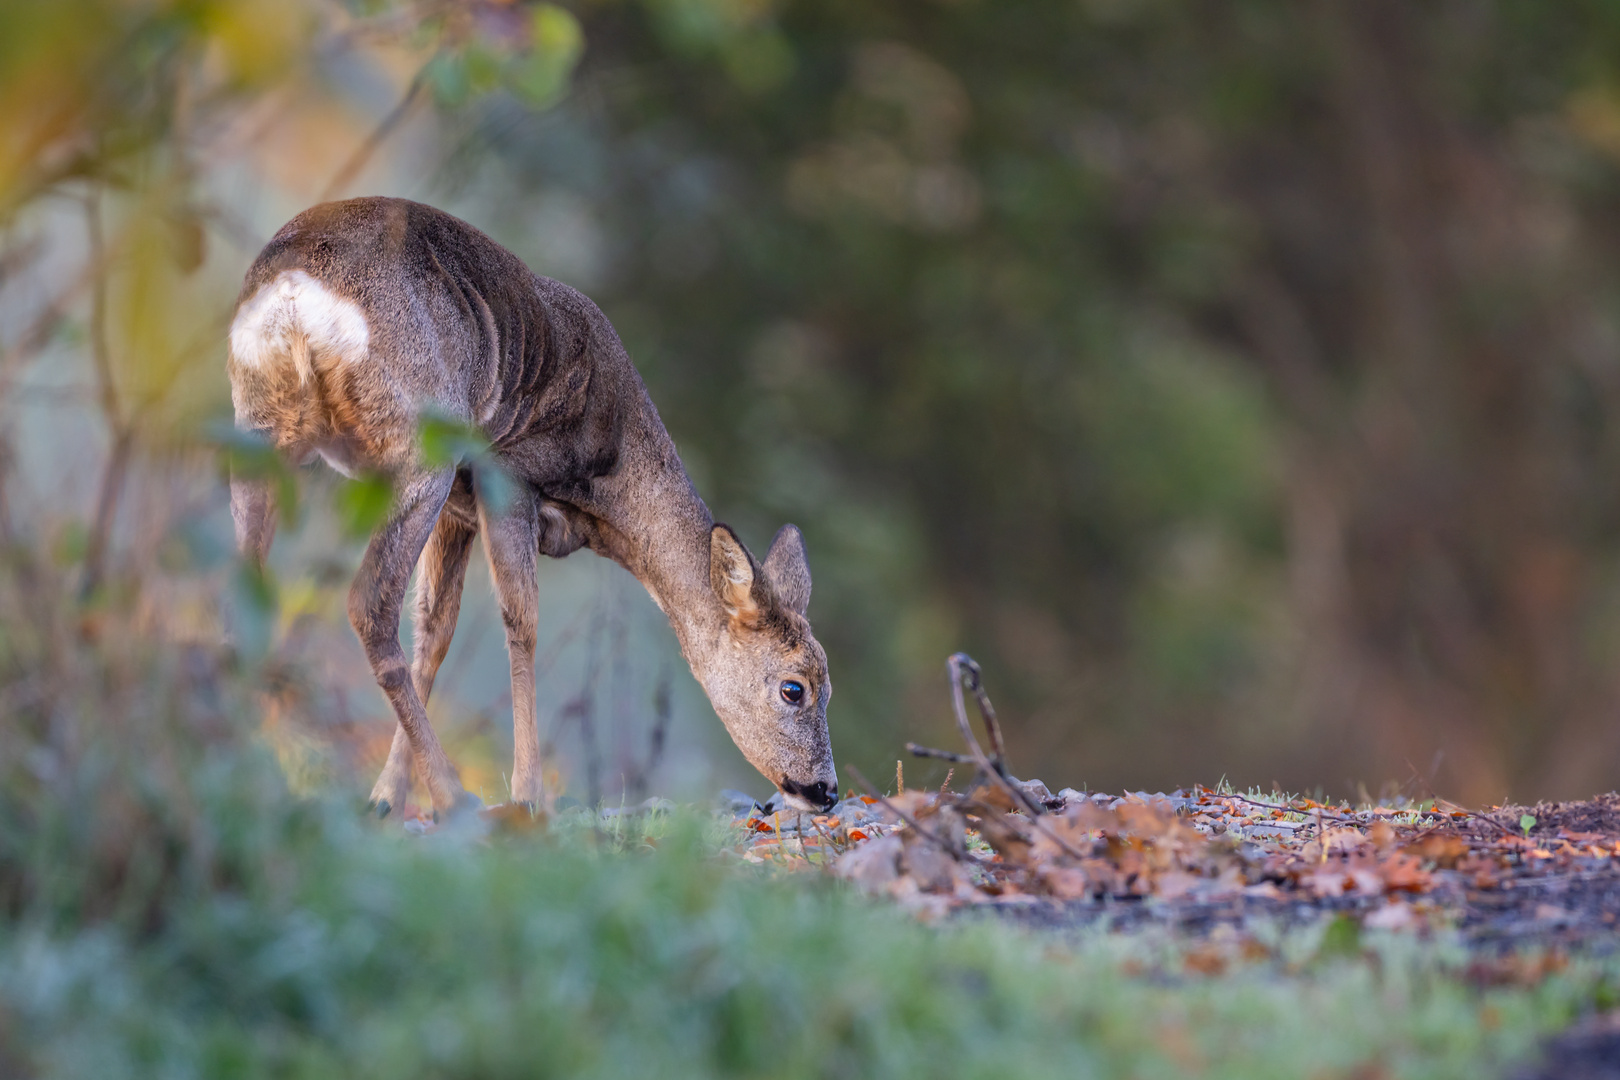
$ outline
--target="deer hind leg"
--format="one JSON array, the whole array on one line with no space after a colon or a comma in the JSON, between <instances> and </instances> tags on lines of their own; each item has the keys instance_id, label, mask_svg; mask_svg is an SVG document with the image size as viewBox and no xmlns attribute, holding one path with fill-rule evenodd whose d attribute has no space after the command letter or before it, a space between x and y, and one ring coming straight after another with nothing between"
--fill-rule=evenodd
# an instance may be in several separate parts
<instances>
[{"instance_id":1,"label":"deer hind leg","mask_svg":"<svg viewBox=\"0 0 1620 1080\"><path fill-rule=\"evenodd\" d=\"M276 523L276 508L268 481L233 475L230 482L232 515L239 553L256 569L263 569L272 542Z\"/></svg>"},{"instance_id":2,"label":"deer hind leg","mask_svg":"<svg viewBox=\"0 0 1620 1080\"><path fill-rule=\"evenodd\" d=\"M514 765L511 783L511 800L534 807L542 796L541 766L535 711L534 653L536 648L538 596L537 570L539 522L539 496L524 484L497 513L480 498L478 506L486 553L501 610L509 655L513 705Z\"/></svg>"},{"instance_id":3,"label":"deer hind leg","mask_svg":"<svg viewBox=\"0 0 1620 1080\"><path fill-rule=\"evenodd\" d=\"M413 613L414 633L412 679L417 695L425 707L456 627L467 565L478 528L470 471L460 471L418 562L417 581ZM383 818L395 808L404 806L410 783L412 756L410 740L403 725L397 725L387 761L371 793L370 806Z\"/></svg>"},{"instance_id":4,"label":"deer hind leg","mask_svg":"<svg viewBox=\"0 0 1620 1080\"><path fill-rule=\"evenodd\" d=\"M454 810L467 798L455 770L429 724L421 696L416 692L398 635L400 615L411 572L433 532L456 478L453 469L410 477L399 490L394 516L372 539L350 591L348 605L349 616L377 680L391 704L426 782L436 813Z\"/></svg>"}]
</instances>

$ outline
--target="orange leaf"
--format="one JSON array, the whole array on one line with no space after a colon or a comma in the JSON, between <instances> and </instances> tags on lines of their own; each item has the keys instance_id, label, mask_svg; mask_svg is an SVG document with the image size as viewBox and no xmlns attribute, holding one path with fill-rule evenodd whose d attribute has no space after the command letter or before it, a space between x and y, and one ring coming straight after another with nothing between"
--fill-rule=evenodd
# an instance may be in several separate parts
<instances>
[{"instance_id":1,"label":"orange leaf","mask_svg":"<svg viewBox=\"0 0 1620 1080\"><path fill-rule=\"evenodd\" d=\"M1420 859L1430 861L1445 869L1454 868L1458 862L1469 850L1467 842L1459 837L1431 834L1423 836L1406 846L1404 850Z\"/></svg>"}]
</instances>

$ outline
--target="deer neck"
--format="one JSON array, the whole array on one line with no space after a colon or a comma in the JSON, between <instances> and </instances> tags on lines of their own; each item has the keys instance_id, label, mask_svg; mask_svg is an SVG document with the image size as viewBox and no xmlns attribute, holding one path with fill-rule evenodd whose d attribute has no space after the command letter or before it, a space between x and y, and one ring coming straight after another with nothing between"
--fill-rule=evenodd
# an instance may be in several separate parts
<instances>
[{"instance_id":1,"label":"deer neck","mask_svg":"<svg viewBox=\"0 0 1620 1080\"><path fill-rule=\"evenodd\" d=\"M608 555L639 579L672 625L688 663L702 684L725 633L728 618L713 588L710 575L712 515L696 491L649 399L639 420L640 438L627 438L615 476L598 480L592 513L596 519L600 553Z\"/></svg>"}]
</instances>

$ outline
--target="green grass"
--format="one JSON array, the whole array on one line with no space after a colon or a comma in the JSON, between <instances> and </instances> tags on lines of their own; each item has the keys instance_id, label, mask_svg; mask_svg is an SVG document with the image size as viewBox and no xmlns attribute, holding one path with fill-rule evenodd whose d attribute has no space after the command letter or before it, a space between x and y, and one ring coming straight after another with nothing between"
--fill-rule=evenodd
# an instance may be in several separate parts
<instances>
[{"instance_id":1,"label":"green grass","mask_svg":"<svg viewBox=\"0 0 1620 1080\"><path fill-rule=\"evenodd\" d=\"M1347 1076L1371 1062L1398 1076L1473 1077L1528 1050L1537 1034L1560 1023L1602 991L1604 972L1580 967L1532 989L1476 991L1456 977L1461 955L1392 937L1371 940L1347 958L1321 959L1315 930L1278 936L1275 959L1239 965L1221 976L1185 975L1176 943L1152 938L1060 937L979 919L930 928L813 875L776 876L715 859L709 821L678 817L653 847L628 852L596 847L587 835L485 842L453 834L417 839L359 822L346 807L288 801L244 817L240 793L255 783L225 786L213 866L233 868L229 881L180 883L158 909L137 903L88 925L39 912L7 922L0 934L0 1025L7 1060L24 1075L75 1077L670 1077Z\"/></svg>"},{"instance_id":2,"label":"green grass","mask_svg":"<svg viewBox=\"0 0 1620 1080\"><path fill-rule=\"evenodd\" d=\"M361 817L353 792L313 800L292 795L271 752L249 733L258 710L254 677L200 646L182 648L103 613L93 629L43 596L56 587L39 568L0 575L0 608L29 618L0 618L0 1077L228 1078L797 1077L1480 1077L1529 1052L1538 1036L1609 996L1613 969L1581 962L1532 988L1476 989L1458 975L1467 961L1454 942L1271 931L1267 959L1234 962L1222 975L1190 974L1179 943L1160 937L1038 932L979 917L928 927L819 873L787 874L721 856L722 825L697 812L659 821L656 835L590 829L574 814L550 830L489 839L452 828L421 839Z\"/></svg>"}]
</instances>

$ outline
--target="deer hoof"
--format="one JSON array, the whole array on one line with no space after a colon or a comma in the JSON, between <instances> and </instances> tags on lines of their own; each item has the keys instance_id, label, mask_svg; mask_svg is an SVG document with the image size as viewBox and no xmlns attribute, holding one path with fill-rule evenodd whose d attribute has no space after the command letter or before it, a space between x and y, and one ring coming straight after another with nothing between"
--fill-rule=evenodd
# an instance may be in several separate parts
<instances>
[{"instance_id":1,"label":"deer hoof","mask_svg":"<svg viewBox=\"0 0 1620 1080\"><path fill-rule=\"evenodd\" d=\"M385 819L393 809L388 799L374 799L368 802L367 807L368 812L374 811L379 819Z\"/></svg>"}]
</instances>

